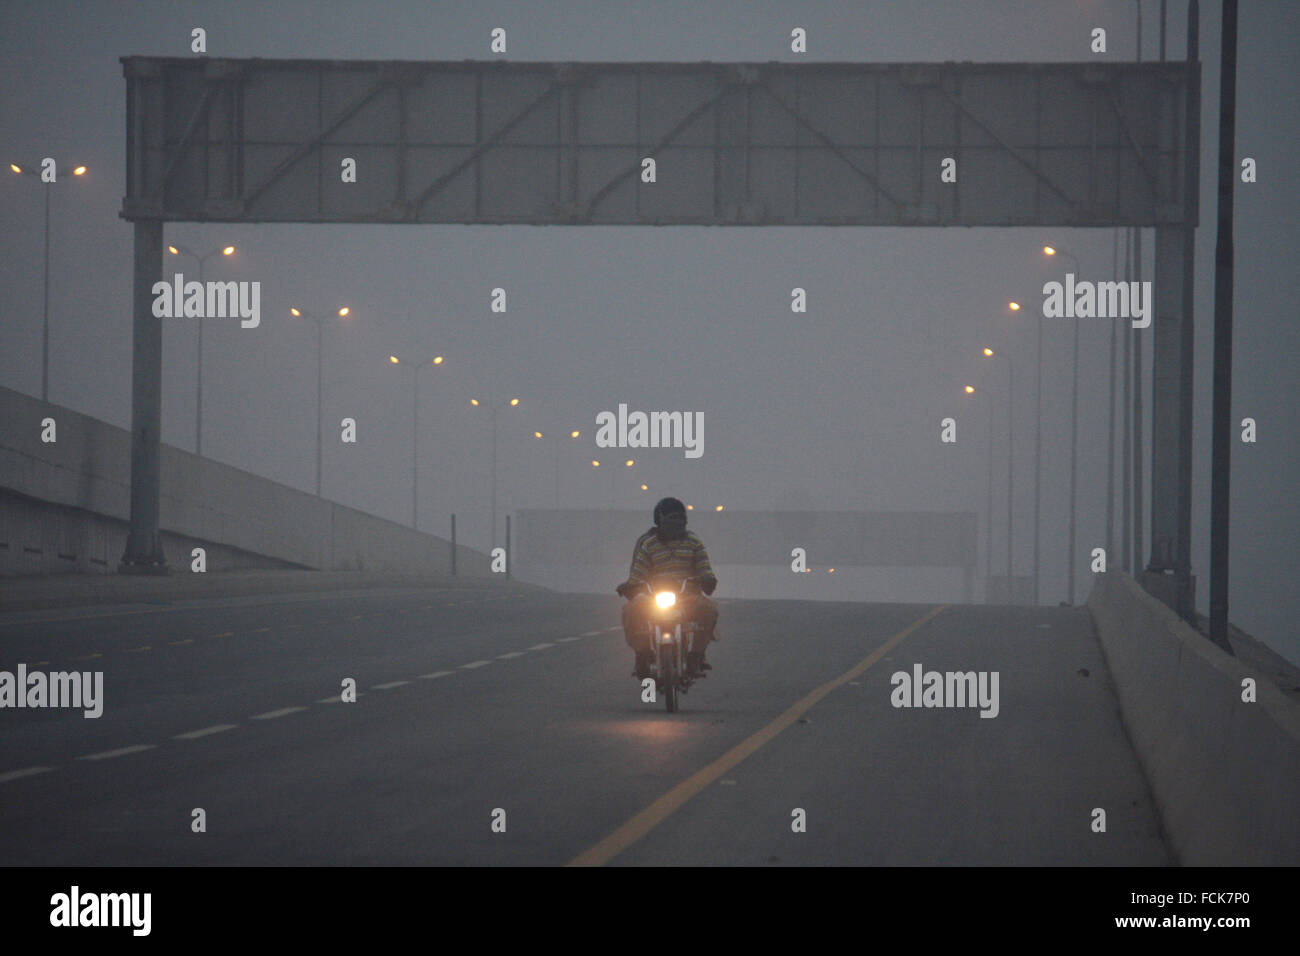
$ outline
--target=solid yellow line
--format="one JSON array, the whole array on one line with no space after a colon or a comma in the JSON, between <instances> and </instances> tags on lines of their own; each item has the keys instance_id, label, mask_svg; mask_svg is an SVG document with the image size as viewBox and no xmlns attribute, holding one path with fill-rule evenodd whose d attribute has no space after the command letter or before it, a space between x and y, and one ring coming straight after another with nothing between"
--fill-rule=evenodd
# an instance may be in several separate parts
<instances>
[{"instance_id":1,"label":"solid yellow line","mask_svg":"<svg viewBox=\"0 0 1300 956\"><path fill-rule=\"evenodd\" d=\"M913 632L934 618L947 607L943 605L932 610L891 638L850 670L815 689L766 726L716 760L677 785L601 841L572 860L567 866L601 866L642 838L693 797L770 741L834 690L861 675Z\"/></svg>"}]
</instances>

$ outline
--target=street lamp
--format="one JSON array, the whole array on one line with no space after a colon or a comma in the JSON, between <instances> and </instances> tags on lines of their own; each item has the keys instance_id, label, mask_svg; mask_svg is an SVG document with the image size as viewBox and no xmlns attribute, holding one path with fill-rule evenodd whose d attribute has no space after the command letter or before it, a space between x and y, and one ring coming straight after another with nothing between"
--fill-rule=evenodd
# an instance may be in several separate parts
<instances>
[{"instance_id":1,"label":"street lamp","mask_svg":"<svg viewBox=\"0 0 1300 956\"><path fill-rule=\"evenodd\" d=\"M1012 566L1013 520L1013 483L1014 465L1013 449L1014 381L1013 364L1009 357L988 347L983 347L982 354L989 358L998 357L1006 361L1008 373L1008 453L1007 512L1007 573L1008 603L1013 603Z\"/></svg>"},{"instance_id":2,"label":"street lamp","mask_svg":"<svg viewBox=\"0 0 1300 956\"><path fill-rule=\"evenodd\" d=\"M985 568L986 572L985 601L989 604L988 582L991 578L992 506L992 470L993 448L992 436L993 428L991 395L987 391L977 390L974 386L966 385L963 391L968 395L978 394L988 399L989 422L988 427L988 450L987 454L988 466L986 516L986 557Z\"/></svg>"},{"instance_id":3,"label":"street lamp","mask_svg":"<svg viewBox=\"0 0 1300 956\"><path fill-rule=\"evenodd\" d=\"M1034 467L1034 536L1033 553L1034 575L1032 592L1034 606L1039 603L1040 555L1041 458L1042 390L1042 337L1043 315L1041 310L1037 310L1036 333L1036 401ZM1010 311L1017 312L1021 310L1020 302L1012 301L1007 304Z\"/></svg>"},{"instance_id":4,"label":"street lamp","mask_svg":"<svg viewBox=\"0 0 1300 956\"><path fill-rule=\"evenodd\" d=\"M615 492L616 470L611 461L610 468L610 507L612 511L615 504ZM633 467L635 463L634 459L626 459L623 463L625 467L629 468ZM591 463L594 468L599 468L601 464L600 460L593 459Z\"/></svg>"},{"instance_id":5,"label":"street lamp","mask_svg":"<svg viewBox=\"0 0 1300 956\"><path fill-rule=\"evenodd\" d=\"M555 443L555 460L554 464L555 484L555 507L558 511L559 505L560 471L560 455L563 442L558 438L562 436L557 432L557 439ZM572 440L579 439L581 432L576 429L570 429L567 434L568 439ZM544 434L538 430L533 432L534 439L545 440Z\"/></svg>"},{"instance_id":6,"label":"street lamp","mask_svg":"<svg viewBox=\"0 0 1300 956\"><path fill-rule=\"evenodd\" d=\"M1069 510L1067 604L1074 606L1075 573L1076 505L1077 471L1078 370L1079 348L1079 324L1077 318L1073 321L1073 361L1072 384L1070 481ZM1047 257L1063 256L1072 260L1077 274L1082 274L1079 260L1072 254L1048 245L1043 247L1043 252Z\"/></svg>"},{"instance_id":7,"label":"street lamp","mask_svg":"<svg viewBox=\"0 0 1300 956\"><path fill-rule=\"evenodd\" d=\"M43 310L42 351L42 374L41 397L43 402L48 402L49 356L49 286L50 264L50 189L57 181L57 173L54 179L46 180L43 175L32 168L10 162L9 167L13 173L30 175L39 177L46 187L44 201ZM72 172L75 177L83 177L88 169L83 165L77 165Z\"/></svg>"},{"instance_id":8,"label":"street lamp","mask_svg":"<svg viewBox=\"0 0 1300 956\"><path fill-rule=\"evenodd\" d=\"M615 473L611 470L611 511L615 506L615 496L614 491ZM624 463L625 468L632 468L635 463L635 459L627 459Z\"/></svg>"},{"instance_id":9,"label":"street lamp","mask_svg":"<svg viewBox=\"0 0 1300 956\"><path fill-rule=\"evenodd\" d=\"M317 436L316 459L316 495L320 498L322 491L321 475L322 471L322 448L323 442L322 403L323 355L323 325L327 318L307 310L301 310L295 307L290 309L291 316L311 319L315 323L317 330L318 373L317 378ZM350 315L350 307L340 307L336 314L344 319Z\"/></svg>"},{"instance_id":10,"label":"street lamp","mask_svg":"<svg viewBox=\"0 0 1300 956\"><path fill-rule=\"evenodd\" d=\"M390 353L389 360L392 365L403 365L412 369L412 499L412 527L418 531L418 373L422 368L433 365L441 365L444 361L444 357L440 355L432 357L418 364L404 362Z\"/></svg>"},{"instance_id":11,"label":"street lamp","mask_svg":"<svg viewBox=\"0 0 1300 956\"><path fill-rule=\"evenodd\" d=\"M202 432L203 380L203 331L204 323L201 318L198 322L197 369L196 416L196 436L195 455L201 457L202 453L201 436ZM216 255L227 257L232 256L236 251L233 245L216 248L203 255L198 255L184 245L168 245L169 254L177 256L186 256L195 260L199 267L199 283L206 288L204 276L206 261Z\"/></svg>"},{"instance_id":12,"label":"street lamp","mask_svg":"<svg viewBox=\"0 0 1300 956\"><path fill-rule=\"evenodd\" d=\"M519 406L520 402L519 398L512 398L506 403L492 403L491 468L492 477L490 502L491 520L491 531L490 548L495 548L496 544L497 468L497 417L500 410L504 408L511 408ZM482 407L480 402L476 399L470 399L472 407Z\"/></svg>"}]
</instances>

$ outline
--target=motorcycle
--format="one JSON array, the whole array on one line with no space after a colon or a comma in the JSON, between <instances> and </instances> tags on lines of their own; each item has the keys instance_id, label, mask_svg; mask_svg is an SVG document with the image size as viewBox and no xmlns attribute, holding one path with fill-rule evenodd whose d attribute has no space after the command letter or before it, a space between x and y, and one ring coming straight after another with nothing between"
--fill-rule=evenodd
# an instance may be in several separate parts
<instances>
[{"instance_id":1,"label":"motorcycle","mask_svg":"<svg viewBox=\"0 0 1300 956\"><path fill-rule=\"evenodd\" d=\"M680 694L686 693L695 681L707 676L705 672L696 673L687 668L685 662L693 646L697 625L692 620L683 621L684 604L678 597L687 593L687 585L695 583L693 578L683 580L679 589L653 592L652 624L653 630L651 676L656 680L656 693L663 697L667 712L674 713L678 710Z\"/></svg>"}]
</instances>

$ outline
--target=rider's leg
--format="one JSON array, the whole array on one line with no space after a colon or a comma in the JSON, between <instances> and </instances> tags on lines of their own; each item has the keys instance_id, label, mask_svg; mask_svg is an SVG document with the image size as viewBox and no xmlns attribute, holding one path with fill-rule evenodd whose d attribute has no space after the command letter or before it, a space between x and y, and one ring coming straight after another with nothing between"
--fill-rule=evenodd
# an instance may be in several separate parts
<instances>
[{"instance_id":1,"label":"rider's leg","mask_svg":"<svg viewBox=\"0 0 1300 956\"><path fill-rule=\"evenodd\" d=\"M695 595L690 615L696 626L696 630L689 659L695 671L710 670L712 666L705 659L708 642L713 641L718 617L718 605L705 595Z\"/></svg>"},{"instance_id":2,"label":"rider's leg","mask_svg":"<svg viewBox=\"0 0 1300 956\"><path fill-rule=\"evenodd\" d=\"M622 612L622 621L626 643L635 651L635 674L639 679L649 675L650 658L649 637L647 631L648 616L651 598L647 595L639 595L624 605Z\"/></svg>"}]
</instances>

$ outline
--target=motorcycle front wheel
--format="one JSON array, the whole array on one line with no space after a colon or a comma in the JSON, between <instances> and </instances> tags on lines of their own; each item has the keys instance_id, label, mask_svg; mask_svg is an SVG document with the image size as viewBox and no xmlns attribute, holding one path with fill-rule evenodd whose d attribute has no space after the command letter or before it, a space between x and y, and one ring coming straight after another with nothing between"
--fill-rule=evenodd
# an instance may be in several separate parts
<instances>
[{"instance_id":1,"label":"motorcycle front wheel","mask_svg":"<svg viewBox=\"0 0 1300 956\"><path fill-rule=\"evenodd\" d=\"M661 664L660 671L663 682L663 696L667 713L676 713L678 708L677 691L677 676L675 664L675 656L672 648L661 648Z\"/></svg>"}]
</instances>

